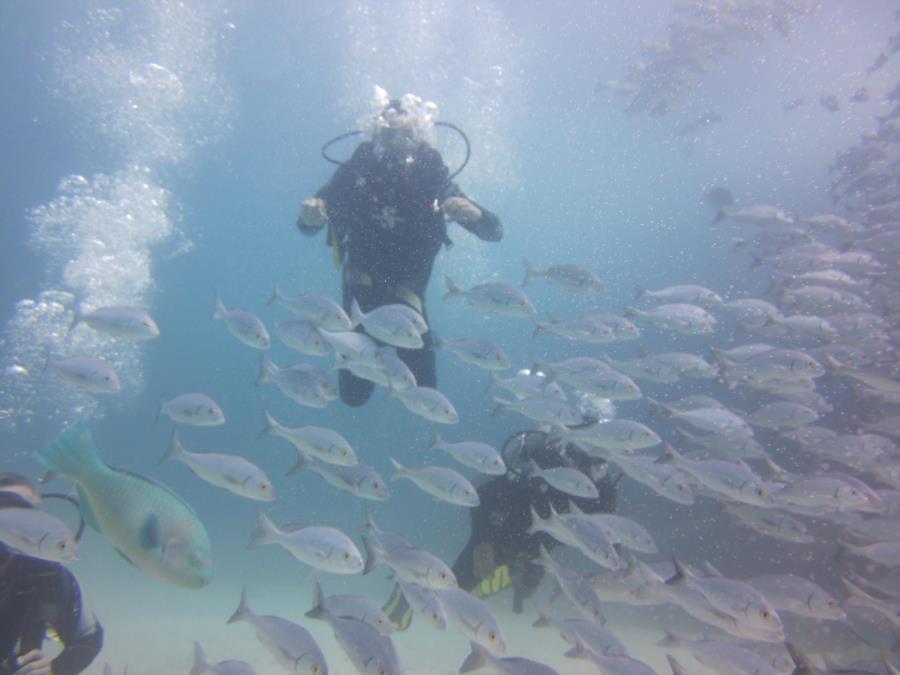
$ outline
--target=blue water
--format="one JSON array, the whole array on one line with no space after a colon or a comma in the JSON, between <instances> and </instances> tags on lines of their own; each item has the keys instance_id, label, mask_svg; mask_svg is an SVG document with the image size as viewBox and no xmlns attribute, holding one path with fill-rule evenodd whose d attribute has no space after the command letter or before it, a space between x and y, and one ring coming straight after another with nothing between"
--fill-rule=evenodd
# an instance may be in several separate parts
<instances>
[{"instance_id":1,"label":"blue water","mask_svg":"<svg viewBox=\"0 0 900 675\"><path fill-rule=\"evenodd\" d=\"M755 43L740 43L690 90L672 113L660 118L623 114L620 100L595 90L598 81L619 78L638 59L641 41L662 38L674 2L571 2L559 11L539 3L496 2L372 3L191 2L185 7L161 0L150 3L4 3L0 9L0 122L4 153L0 171L0 363L27 367L29 375L4 374L0 389L0 455L4 467L37 477L41 469L30 455L68 423L87 416L106 460L159 479L195 505L214 542L218 580L196 596L234 610L241 581L259 588L305 582L308 570L276 549L244 552L257 507L199 481L180 464L156 465L167 446L172 423L153 421L160 401L191 391L204 391L220 402L229 420L224 427L181 431L187 449L241 453L267 470L282 495L269 511L277 522L328 523L355 536L366 505L334 490L312 474L285 478L295 453L279 439L256 440L266 410L294 426L313 424L339 429L367 462L388 478L391 458L414 465L446 459L427 450L433 428L379 392L360 410L333 401L324 411L296 407L272 387L257 388L258 356L210 318L217 290L229 305L253 309L271 328L289 314L265 304L275 280L287 291L339 296L340 278L322 238L301 237L294 226L300 201L314 194L334 169L318 155L322 141L360 124L376 83L396 96L410 91L438 104L441 118L468 131L473 160L457 180L464 191L499 215L506 230L502 243L482 243L450 225L454 247L440 254L426 298L434 330L447 337L487 336L503 346L516 368L530 366L533 355L560 359L587 351L548 335L532 341L529 321L483 317L463 303L442 303L445 274L465 287L492 279L520 283L524 257L541 267L558 262L578 263L599 274L610 291L589 302L537 281L528 293L543 316L570 316L593 309L620 314L638 285L651 288L698 282L731 298L764 293L770 280L731 245L735 230L714 227L702 193L716 184L728 184L743 203L779 204L798 214L830 210L828 165L889 109L882 96L896 80L897 61L866 79L866 70L894 29L892 2L824 3L817 13L799 18L790 38L771 33ZM621 485L619 510L653 526L661 551L691 548L693 559L708 556L734 573L766 570L809 554L735 546L735 538L706 508L676 509L626 479ZM192 636L163 631L167 612L191 612L191 592L164 590L126 567L91 533L94 542L75 570L92 584L122 586L87 589L102 598L164 598L142 640L174 655L176 672L188 672ZM468 512L433 500L401 481L388 502L374 506L380 521L451 563L468 535ZM98 305L114 301L149 307L163 334L153 342L128 347L80 331L68 342L59 306L20 304L54 289ZM515 416L492 417L486 375L438 351L439 388L457 406L462 423L445 434L449 440L478 439L497 445L528 422ZM93 349L119 366L125 390L113 399L77 394L55 378L38 378L44 358ZM707 340L646 331L641 345L650 351L705 350ZM824 92L846 96L865 83L872 98L830 114L816 103ZM712 110L725 121L687 140L674 138L672 129ZM439 145L451 167L462 159L458 140L442 131ZM346 581L378 598L389 586L380 572L376 582ZM147 80L150 63L163 64L179 81ZM297 359L275 338L271 357L282 366ZM635 345L625 342L608 350L616 359L636 355ZM793 114L782 113L782 104L803 95L807 103ZM131 662L129 672L164 672L155 666ZM741 344L742 335L719 335L717 345ZM122 626L111 628L107 642L130 637ZM84 176L83 186L59 187L69 176ZM309 597L305 585L297 600L305 612ZM557 636L547 633L548 646L561 652ZM340 592L342 580L328 579L330 592ZM353 150L351 140L335 151L344 157ZM113 663L129 663L121 648Z\"/></svg>"}]
</instances>

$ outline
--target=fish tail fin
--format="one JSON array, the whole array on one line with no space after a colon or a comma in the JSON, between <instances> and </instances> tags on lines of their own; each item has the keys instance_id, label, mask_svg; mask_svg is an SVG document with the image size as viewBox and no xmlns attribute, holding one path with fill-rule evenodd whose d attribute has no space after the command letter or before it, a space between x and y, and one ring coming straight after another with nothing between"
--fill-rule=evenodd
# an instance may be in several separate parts
<instances>
[{"instance_id":1,"label":"fish tail fin","mask_svg":"<svg viewBox=\"0 0 900 675\"><path fill-rule=\"evenodd\" d=\"M241 593L239 606L228 620L227 623L230 624L240 621L246 620L253 615L247 600L246 587L243 587Z\"/></svg>"},{"instance_id":2,"label":"fish tail fin","mask_svg":"<svg viewBox=\"0 0 900 675\"><path fill-rule=\"evenodd\" d=\"M66 335L71 334L78 325L83 322L84 316L76 302L73 306L73 314L72 319L67 329Z\"/></svg>"},{"instance_id":3,"label":"fish tail fin","mask_svg":"<svg viewBox=\"0 0 900 675\"><path fill-rule=\"evenodd\" d=\"M542 526L548 521L540 517L533 505L529 505L531 520L531 524L526 531L526 534L532 535L542 530Z\"/></svg>"},{"instance_id":4,"label":"fish tail fin","mask_svg":"<svg viewBox=\"0 0 900 675\"><path fill-rule=\"evenodd\" d=\"M625 307L624 314L625 318L632 319L639 317L639 310L633 307Z\"/></svg>"},{"instance_id":5,"label":"fish tail fin","mask_svg":"<svg viewBox=\"0 0 900 675\"><path fill-rule=\"evenodd\" d=\"M207 662L205 653L201 645L195 641L194 644L194 663L188 675L202 675L208 671L209 665Z\"/></svg>"},{"instance_id":6,"label":"fish tail fin","mask_svg":"<svg viewBox=\"0 0 900 675\"><path fill-rule=\"evenodd\" d=\"M391 478L392 481L406 476L408 472L407 468L392 458L389 459L395 471Z\"/></svg>"},{"instance_id":7,"label":"fish tail fin","mask_svg":"<svg viewBox=\"0 0 900 675\"><path fill-rule=\"evenodd\" d=\"M455 283L451 277L447 276L446 275L445 280L447 286L447 290L441 300L447 300L462 297L463 293L462 289Z\"/></svg>"},{"instance_id":8,"label":"fish tail fin","mask_svg":"<svg viewBox=\"0 0 900 675\"><path fill-rule=\"evenodd\" d=\"M582 659L589 659L591 654L590 649L578 635L574 635L575 645L563 655L569 658Z\"/></svg>"},{"instance_id":9,"label":"fish tail fin","mask_svg":"<svg viewBox=\"0 0 900 675\"><path fill-rule=\"evenodd\" d=\"M532 627L544 627L552 625L552 619L549 613L549 607L541 602L540 601L535 604L535 609L537 613L538 617L532 624Z\"/></svg>"},{"instance_id":10,"label":"fish tail fin","mask_svg":"<svg viewBox=\"0 0 900 675\"><path fill-rule=\"evenodd\" d=\"M524 289L531 281L538 276L538 272L534 267L528 260L523 258L523 264L525 268L525 275L521 285Z\"/></svg>"},{"instance_id":11,"label":"fish tail fin","mask_svg":"<svg viewBox=\"0 0 900 675\"><path fill-rule=\"evenodd\" d=\"M268 383L272 381L274 375L277 371L277 366L262 353L260 356L260 370L256 382L256 386L260 386Z\"/></svg>"},{"instance_id":12,"label":"fish tail fin","mask_svg":"<svg viewBox=\"0 0 900 675\"><path fill-rule=\"evenodd\" d=\"M257 530L251 535L251 539L247 547L249 549L257 548L259 546L270 544L275 541L279 533L277 526L276 526L261 509L258 513L258 523Z\"/></svg>"},{"instance_id":13,"label":"fish tail fin","mask_svg":"<svg viewBox=\"0 0 900 675\"><path fill-rule=\"evenodd\" d=\"M362 536L365 560L364 567L362 574L365 575L371 572L379 563L379 557L377 547L373 545L371 538L366 535Z\"/></svg>"},{"instance_id":14,"label":"fish tail fin","mask_svg":"<svg viewBox=\"0 0 900 675\"><path fill-rule=\"evenodd\" d=\"M298 449L297 452L297 460L293 466L286 472L286 475L292 475L301 471L309 467L309 461L305 454Z\"/></svg>"},{"instance_id":15,"label":"fish tail fin","mask_svg":"<svg viewBox=\"0 0 900 675\"><path fill-rule=\"evenodd\" d=\"M534 338L541 334L546 332L550 330L551 324L547 322L536 321L535 322L535 327L533 331L532 336Z\"/></svg>"},{"instance_id":16,"label":"fish tail fin","mask_svg":"<svg viewBox=\"0 0 900 675\"><path fill-rule=\"evenodd\" d=\"M643 299L647 294L647 289L642 287L635 283L635 293L633 297L633 303L636 303Z\"/></svg>"},{"instance_id":17,"label":"fish tail fin","mask_svg":"<svg viewBox=\"0 0 900 675\"><path fill-rule=\"evenodd\" d=\"M719 223L727 218L727 213L721 209L717 211L716 215L711 223L714 225Z\"/></svg>"},{"instance_id":18,"label":"fish tail fin","mask_svg":"<svg viewBox=\"0 0 900 675\"><path fill-rule=\"evenodd\" d=\"M362 322L364 318L363 313L355 297L351 301L350 314L351 324L351 328L355 330Z\"/></svg>"},{"instance_id":19,"label":"fish tail fin","mask_svg":"<svg viewBox=\"0 0 900 675\"><path fill-rule=\"evenodd\" d=\"M666 657L672 671L672 675L688 675L687 669L678 661L674 657L667 653Z\"/></svg>"},{"instance_id":20,"label":"fish tail fin","mask_svg":"<svg viewBox=\"0 0 900 675\"><path fill-rule=\"evenodd\" d=\"M784 644L791 658L794 662L796 666L794 673L806 673L804 672L814 673L818 671L818 670L805 654L798 650L791 642L785 641Z\"/></svg>"},{"instance_id":21,"label":"fish tail fin","mask_svg":"<svg viewBox=\"0 0 900 675\"><path fill-rule=\"evenodd\" d=\"M65 429L50 442L37 452L36 457L50 470L68 477L78 482L83 479L102 472L106 470L106 466L100 458L89 427L86 421L83 420Z\"/></svg>"},{"instance_id":22,"label":"fish tail fin","mask_svg":"<svg viewBox=\"0 0 900 675\"><path fill-rule=\"evenodd\" d=\"M689 577L689 572L679 560L678 561L673 553L673 564L675 568L675 572L672 577L663 582L667 585L672 586L682 585L686 583Z\"/></svg>"},{"instance_id":23,"label":"fish tail fin","mask_svg":"<svg viewBox=\"0 0 900 675\"><path fill-rule=\"evenodd\" d=\"M431 442L430 449L434 449L439 447L445 444L444 439L440 436L439 432L435 429L432 433L432 438Z\"/></svg>"},{"instance_id":24,"label":"fish tail fin","mask_svg":"<svg viewBox=\"0 0 900 675\"><path fill-rule=\"evenodd\" d=\"M500 380L495 371L490 371L489 376L489 381L486 387L485 391L490 392L497 388L500 384Z\"/></svg>"},{"instance_id":25,"label":"fish tail fin","mask_svg":"<svg viewBox=\"0 0 900 675\"><path fill-rule=\"evenodd\" d=\"M320 584L317 580L314 585L313 604L312 608L304 614L306 616L315 619L323 619L326 615L324 594Z\"/></svg>"},{"instance_id":26,"label":"fish tail fin","mask_svg":"<svg viewBox=\"0 0 900 675\"><path fill-rule=\"evenodd\" d=\"M484 647L470 640L470 653L461 666L458 673L467 673L485 667L488 663L487 652Z\"/></svg>"},{"instance_id":27,"label":"fish tail fin","mask_svg":"<svg viewBox=\"0 0 900 675\"><path fill-rule=\"evenodd\" d=\"M215 297L215 308L212 317L213 320L217 320L221 319L225 316L226 309L222 300L221 296L217 290Z\"/></svg>"},{"instance_id":28,"label":"fish tail fin","mask_svg":"<svg viewBox=\"0 0 900 675\"><path fill-rule=\"evenodd\" d=\"M173 429L169 445L166 451L162 456L159 461L160 464L168 460L173 460L178 459L184 455L186 451L181 443L176 430Z\"/></svg>"},{"instance_id":29,"label":"fish tail fin","mask_svg":"<svg viewBox=\"0 0 900 675\"><path fill-rule=\"evenodd\" d=\"M265 417L265 427L257 434L256 439L259 440L264 437L273 435L280 429L280 425L270 413L266 410L264 411Z\"/></svg>"},{"instance_id":30,"label":"fish tail fin","mask_svg":"<svg viewBox=\"0 0 900 675\"><path fill-rule=\"evenodd\" d=\"M509 402L498 398L493 398L496 404L491 413L491 416L494 417L506 412L509 408Z\"/></svg>"},{"instance_id":31,"label":"fish tail fin","mask_svg":"<svg viewBox=\"0 0 900 675\"><path fill-rule=\"evenodd\" d=\"M282 292L277 281L273 281L273 290L267 302L267 306L271 306L271 305L276 303L282 301L284 297Z\"/></svg>"}]
</instances>

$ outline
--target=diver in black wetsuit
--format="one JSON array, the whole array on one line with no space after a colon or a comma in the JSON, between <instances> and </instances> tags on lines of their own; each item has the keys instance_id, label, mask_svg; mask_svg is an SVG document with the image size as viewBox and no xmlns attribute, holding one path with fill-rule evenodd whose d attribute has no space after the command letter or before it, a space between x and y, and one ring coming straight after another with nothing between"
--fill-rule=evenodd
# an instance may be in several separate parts
<instances>
[{"instance_id":1,"label":"diver in black wetsuit","mask_svg":"<svg viewBox=\"0 0 900 675\"><path fill-rule=\"evenodd\" d=\"M72 573L63 564L18 554L0 543L0 675L75 675L84 671L100 651L103 641L103 630L93 613L86 607L79 584ZM23 484L0 482L0 508L33 508L34 503L23 495L32 490L22 490ZM65 648L52 660L41 651L48 629L52 629Z\"/></svg>"},{"instance_id":2,"label":"diver in black wetsuit","mask_svg":"<svg viewBox=\"0 0 900 675\"><path fill-rule=\"evenodd\" d=\"M508 470L505 475L491 478L477 487L480 503L471 513L471 533L467 544L458 556L452 568L460 588L467 590L480 597L485 597L512 585L515 613L522 612L522 602L536 590L543 575L543 568L532 562L539 554L540 544L549 550L557 545L557 541L544 532L529 534L532 507L544 519L549 518L551 507L558 513L567 513L573 503L584 513L609 513L615 511L616 499L615 482L605 475L603 460L589 456L571 444L562 449L546 432L534 430L517 433L507 440L502 451ZM527 468L532 461L542 468L573 466L593 478L600 494L598 499L576 498L556 490L541 479L527 476ZM396 585L394 591L383 609L399 630L405 629L411 621L412 612Z\"/></svg>"},{"instance_id":3,"label":"diver in black wetsuit","mask_svg":"<svg viewBox=\"0 0 900 675\"><path fill-rule=\"evenodd\" d=\"M429 109L420 99L407 95L401 100L390 100L380 110L372 140L361 143L348 161L341 164L327 184L318 191L315 198L303 201L297 225L302 233L311 236L328 226L327 244L333 248L336 264L343 263L342 286L343 307L348 311L354 297L364 313L384 304L407 303L427 318L423 302L433 263L442 245L449 244L445 219L456 222L485 241L499 241L504 233L498 217L468 199L454 182L439 152L424 140L431 125ZM436 387L436 374L432 335L431 331L424 333L422 349L398 349L397 354L413 372L419 386ZM375 384L341 369L338 383L342 400L353 407L367 402Z\"/></svg>"}]
</instances>

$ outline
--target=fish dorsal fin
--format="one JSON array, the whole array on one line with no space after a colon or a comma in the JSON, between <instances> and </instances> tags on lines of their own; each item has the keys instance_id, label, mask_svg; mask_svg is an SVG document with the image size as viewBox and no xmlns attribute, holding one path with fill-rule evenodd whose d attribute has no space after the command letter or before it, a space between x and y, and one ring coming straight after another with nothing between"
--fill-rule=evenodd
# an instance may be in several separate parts
<instances>
[{"instance_id":1,"label":"fish dorsal fin","mask_svg":"<svg viewBox=\"0 0 900 675\"><path fill-rule=\"evenodd\" d=\"M720 578L724 576L721 572L708 561L705 561L703 565L704 571L707 577Z\"/></svg>"}]
</instances>

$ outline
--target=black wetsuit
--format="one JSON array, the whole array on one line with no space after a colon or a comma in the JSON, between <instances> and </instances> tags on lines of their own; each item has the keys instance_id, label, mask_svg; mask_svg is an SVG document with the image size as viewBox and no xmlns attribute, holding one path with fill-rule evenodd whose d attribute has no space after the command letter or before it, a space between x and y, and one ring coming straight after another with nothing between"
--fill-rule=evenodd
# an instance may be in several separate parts
<instances>
[{"instance_id":1,"label":"black wetsuit","mask_svg":"<svg viewBox=\"0 0 900 675\"><path fill-rule=\"evenodd\" d=\"M615 483L606 478L597 481L599 499L577 498L553 489L543 479L527 477L522 471L511 471L504 475L492 478L477 488L480 500L480 505L471 511L471 534L466 546L456 559L452 569L461 588L472 589L481 581L474 568L475 548L483 542L491 543L495 566L507 565L516 594L515 601L517 612L522 598L531 594L537 587L543 575L543 568L531 562L538 557L541 543L549 550L557 545L557 541L545 533L527 534L532 524L531 507L544 519L549 518L552 508L558 513L568 513L572 502L584 513L609 513L615 511L616 499ZM541 432L526 432L535 439L526 456L544 469L563 465L557 448L539 441L547 436ZM570 456L581 451L570 448L566 450Z\"/></svg>"},{"instance_id":2,"label":"black wetsuit","mask_svg":"<svg viewBox=\"0 0 900 675\"><path fill-rule=\"evenodd\" d=\"M58 563L12 553L0 543L0 675L7 675L16 671L15 658L35 649L41 649L48 629L52 627L65 648L52 662L52 672L56 675L75 675L85 670L99 653L103 642L103 630L91 612L84 605L80 586L72 573L64 566ZM0 507L29 507L28 502L11 493L0 493Z\"/></svg>"},{"instance_id":3,"label":"black wetsuit","mask_svg":"<svg viewBox=\"0 0 900 675\"><path fill-rule=\"evenodd\" d=\"M423 302L434 261L442 245L449 242L443 214L437 207L447 198L465 196L449 178L449 172L437 150L424 143L409 152L379 151L371 141L358 146L351 158L340 166L329 181L315 196L324 200L329 220L329 245L334 246L344 266L342 288L343 306L347 311L355 297L364 313L386 304L405 302L411 292ZM412 371L420 386L436 387L435 356L429 330L423 336L424 347L418 350L397 349L398 355ZM358 407L368 399L374 386L372 382L358 378L346 370L341 370L339 378L341 398L347 404ZM496 241L502 237L502 226L497 216L479 206L483 214L478 221L462 225L483 240ZM315 231L301 227L301 231L312 235Z\"/></svg>"}]
</instances>

